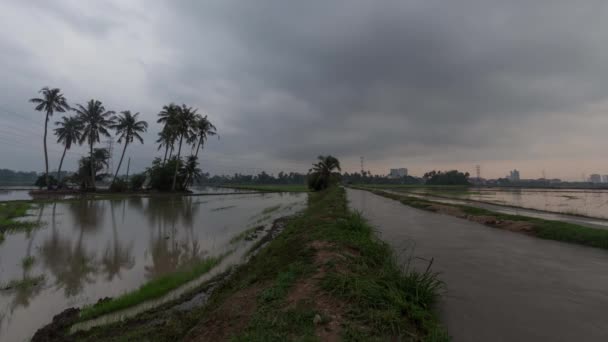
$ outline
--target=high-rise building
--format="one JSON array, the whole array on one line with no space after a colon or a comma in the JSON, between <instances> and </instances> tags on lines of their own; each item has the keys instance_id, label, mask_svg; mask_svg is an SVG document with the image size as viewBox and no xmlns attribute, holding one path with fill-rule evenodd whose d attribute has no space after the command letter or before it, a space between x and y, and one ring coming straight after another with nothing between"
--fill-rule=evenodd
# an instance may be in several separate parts
<instances>
[{"instance_id":1,"label":"high-rise building","mask_svg":"<svg viewBox=\"0 0 608 342\"><path fill-rule=\"evenodd\" d=\"M591 176L590 174L589 181L592 183L597 184L602 182L602 177L598 174L592 174Z\"/></svg>"},{"instance_id":2,"label":"high-rise building","mask_svg":"<svg viewBox=\"0 0 608 342\"><path fill-rule=\"evenodd\" d=\"M390 169L389 176L389 178L402 178L408 176L408 172L407 168L397 168L393 169Z\"/></svg>"},{"instance_id":3,"label":"high-rise building","mask_svg":"<svg viewBox=\"0 0 608 342\"><path fill-rule=\"evenodd\" d=\"M515 169L516 170L510 171L508 178L509 180L513 182L518 182L520 179L520 175L519 171Z\"/></svg>"}]
</instances>

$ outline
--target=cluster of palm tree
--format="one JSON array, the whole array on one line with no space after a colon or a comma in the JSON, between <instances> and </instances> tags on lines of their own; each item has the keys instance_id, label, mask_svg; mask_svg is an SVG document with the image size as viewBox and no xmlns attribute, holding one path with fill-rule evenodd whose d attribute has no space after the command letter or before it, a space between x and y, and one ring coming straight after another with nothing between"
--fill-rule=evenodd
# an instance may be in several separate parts
<instances>
[{"instance_id":1,"label":"cluster of palm tree","mask_svg":"<svg viewBox=\"0 0 608 342\"><path fill-rule=\"evenodd\" d=\"M119 143L124 140L124 145L122 155L113 180L114 183L121 166L127 146L135 140L144 143L140 133L147 132L148 122L138 120L139 113L132 114L128 109L116 116L114 111L106 110L101 101L92 99L84 105L78 104L74 107L70 106L59 88L51 88L45 87L40 90L41 97L29 100L36 105L34 109L46 113L44 139L45 171L46 185L50 187L47 145L47 138L48 122L55 112L65 113L70 110L75 112L74 116L64 117L55 123L58 127L54 130L57 137L57 142L64 146L64 151L61 158L57 174L57 180L59 181L65 153L76 143L81 145L86 142L89 147L89 167L91 180L90 184L93 190L95 189L95 175L96 171L94 145L100 142L100 136L111 137L110 130L115 130Z\"/></svg>"},{"instance_id":2,"label":"cluster of palm tree","mask_svg":"<svg viewBox=\"0 0 608 342\"><path fill-rule=\"evenodd\" d=\"M168 160L175 160L175 166L171 189L175 192L177 184L177 179L180 168L184 164L182 169L185 174L184 186L188 186L201 172L197 167L197 159L200 148L203 147L208 138L217 135L217 129L209 120L207 116L203 116L197 113L197 109L194 109L183 104L180 106L172 103L164 106L158 115L157 122L163 125L162 129L158 134L158 149L165 149L162 165L164 166ZM181 158L182 149L184 142L191 147L191 154L184 163ZM174 155L176 146L178 152Z\"/></svg>"},{"instance_id":3,"label":"cluster of palm tree","mask_svg":"<svg viewBox=\"0 0 608 342\"><path fill-rule=\"evenodd\" d=\"M48 122L55 112L75 111L75 116L64 116L61 120L56 122L57 127L54 131L57 137L57 142L64 146L64 150L60 160L57 177L59 183L65 153L75 144L87 144L89 148L89 158L83 159L85 164L82 168L90 172L90 185L94 190L98 162L96 160L99 151L94 146L99 143L101 137L110 137L113 129L118 139L118 143L124 142L121 157L113 177L112 184L116 182L125 154L127 147L135 141L144 142L141 134L147 131L148 125L146 121L138 120L139 113L132 114L129 110L122 111L118 116L114 111L106 110L101 101L92 99L84 105L78 104L70 106L59 88L51 88L45 87L40 90L41 97L29 99L35 105L35 109L46 114L44 138L45 172L45 184L50 187L49 176L49 168L47 146L47 136ZM171 190L176 190L178 173L181 173L184 187L189 185L200 176L201 172L198 166L198 153L209 137L217 135L217 130L207 117L197 114L197 110L184 104L180 106L172 103L164 106L159 114L157 122L163 125L162 131L158 133L159 150L165 148L162 166L169 161L174 162L175 168L173 173ZM191 155L182 161L182 148L184 143L191 147Z\"/></svg>"}]
</instances>

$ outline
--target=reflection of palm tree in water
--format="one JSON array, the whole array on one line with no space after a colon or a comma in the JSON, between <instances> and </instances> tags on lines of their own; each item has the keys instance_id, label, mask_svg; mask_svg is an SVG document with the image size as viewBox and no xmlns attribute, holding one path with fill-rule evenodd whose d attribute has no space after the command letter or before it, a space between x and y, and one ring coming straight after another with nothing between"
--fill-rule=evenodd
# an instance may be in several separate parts
<instances>
[{"instance_id":1,"label":"reflection of palm tree in water","mask_svg":"<svg viewBox=\"0 0 608 342\"><path fill-rule=\"evenodd\" d=\"M31 300L39 294L43 288L43 284L34 284L29 286L16 286L14 294L15 296L11 304L11 312L15 310L18 306L28 307ZM25 259L30 259L34 240L38 229L35 228L27 232L28 242L26 249L26 254ZM27 282L40 276L30 276L31 267L22 266L22 277L21 282ZM42 216L44 211L45 203L40 203L40 209L37 220L37 225L40 226L42 222Z\"/></svg>"},{"instance_id":2,"label":"reflection of palm tree in water","mask_svg":"<svg viewBox=\"0 0 608 342\"><path fill-rule=\"evenodd\" d=\"M193 222L194 214L192 208L191 197L189 201L183 197L171 197L170 203L164 203L151 199L148 201L148 212L152 214L149 217L152 222L156 221L156 233L150 234L150 249L152 256L152 265L145 266L146 273L146 277L150 279L155 278L173 272L194 262L199 260L204 253L201 253L199 244L193 233ZM184 225L188 231L188 236L186 241L177 241L177 230L176 225L180 216ZM170 205L159 205L161 203Z\"/></svg>"},{"instance_id":3,"label":"reflection of palm tree in water","mask_svg":"<svg viewBox=\"0 0 608 342\"><path fill-rule=\"evenodd\" d=\"M120 279L120 272L122 268L131 269L135 264L134 259L131 253L133 246L132 240L126 247L119 241L117 232L116 223L114 212L114 201L110 201L113 233L113 243L111 247L109 243L106 247L102 260L103 271L106 275L106 279L109 281L113 280L114 276L118 276ZM123 211L123 223L124 221L124 209Z\"/></svg>"},{"instance_id":4,"label":"reflection of palm tree in water","mask_svg":"<svg viewBox=\"0 0 608 342\"><path fill-rule=\"evenodd\" d=\"M72 212L74 221L79 228L79 233L76 245L72 246L70 239L62 239L59 233L56 229L55 220L55 213L53 213L53 222L51 236L42 245L40 252L46 266L52 272L56 279L56 284L57 288L64 288L66 297L74 296L80 293L84 287L84 283L92 283L94 279L92 276L98 271L94 253L88 253L83 245L83 237L85 230L91 229L91 220L83 217L85 213L89 213L95 217L99 216L99 209L95 203L92 210L87 208L89 203L77 202L68 205Z\"/></svg>"}]
</instances>

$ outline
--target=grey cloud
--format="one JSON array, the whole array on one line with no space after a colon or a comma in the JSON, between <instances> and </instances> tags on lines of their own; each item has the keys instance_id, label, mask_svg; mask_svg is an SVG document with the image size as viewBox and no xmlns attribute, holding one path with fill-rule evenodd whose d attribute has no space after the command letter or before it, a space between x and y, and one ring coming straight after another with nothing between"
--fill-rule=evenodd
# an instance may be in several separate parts
<instances>
[{"instance_id":1,"label":"grey cloud","mask_svg":"<svg viewBox=\"0 0 608 342\"><path fill-rule=\"evenodd\" d=\"M306 165L314 155L330 152L349 159L363 154L378 162L398 155L405 159L431 154L438 160L471 159L534 159L540 154L559 155L559 147L534 152L529 147L559 129L565 140L576 140L576 134L598 121L583 108L605 101L608 87L608 46L605 42L607 3L591 0L576 2L564 0L524 1L329 1L306 1L298 2L264 1L225 1L146 2L146 7L133 14L151 22L150 36L156 40L158 52L169 56L161 63L146 55L135 61L145 74L144 94L152 98L155 105L172 101L189 103L210 114L224 132L221 142L209 146L209 155L247 156L252 153L272 164ZM45 5L41 10L52 11L79 30L92 30L100 34L112 28L119 33L131 14L117 5L109 6L106 13L95 13L95 23L89 26L87 16L79 16L69 5L54 7ZM566 126L580 127L576 132L563 131ZM147 98L137 97L134 101L149 102ZM558 113L559 123L552 122Z\"/></svg>"}]
</instances>

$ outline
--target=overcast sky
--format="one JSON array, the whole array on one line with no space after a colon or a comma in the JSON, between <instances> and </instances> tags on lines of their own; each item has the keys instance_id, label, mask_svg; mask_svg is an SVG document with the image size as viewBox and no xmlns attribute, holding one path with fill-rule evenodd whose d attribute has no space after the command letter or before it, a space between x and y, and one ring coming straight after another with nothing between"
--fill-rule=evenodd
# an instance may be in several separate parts
<instances>
[{"instance_id":1,"label":"overcast sky","mask_svg":"<svg viewBox=\"0 0 608 342\"><path fill-rule=\"evenodd\" d=\"M554 177L579 180L583 174L608 173L608 2L603 0L469 1L400 0L214 1L158 1L2 0L0 4L0 168L43 170L42 140L44 117L27 102L42 86L60 87L71 104L100 99L109 110L138 112L151 123L145 145L134 145L128 148L132 169L141 170L158 154L154 141L159 130L155 116L164 104L175 102L195 106L215 123L222 138L210 140L201 157L202 168L212 173L306 171L317 154L337 155L347 172L359 169L359 156L365 156L365 169L386 174L391 167L406 167L417 176L430 169L459 169L474 172L475 164L481 164L483 177L498 177L517 167L524 178ZM56 169L63 149L49 136L50 169ZM85 147L76 147L67 155L64 169L75 169L77 158L85 152Z\"/></svg>"}]
</instances>

